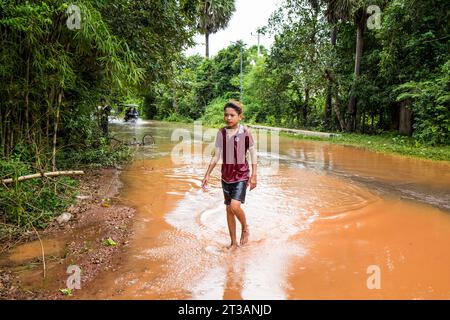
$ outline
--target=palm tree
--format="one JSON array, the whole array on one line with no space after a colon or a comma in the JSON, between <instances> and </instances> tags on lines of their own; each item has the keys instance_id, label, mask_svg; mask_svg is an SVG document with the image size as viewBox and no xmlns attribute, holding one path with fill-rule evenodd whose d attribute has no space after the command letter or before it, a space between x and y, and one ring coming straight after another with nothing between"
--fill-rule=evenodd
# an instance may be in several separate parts
<instances>
[{"instance_id":1,"label":"palm tree","mask_svg":"<svg viewBox=\"0 0 450 320\"><path fill-rule=\"evenodd\" d=\"M337 31L337 24L339 20L350 20L351 10L354 5L355 0L324 0L324 2L327 6L325 13L327 20L333 27L331 37L331 41L332 45L336 45Z\"/></svg>"},{"instance_id":2,"label":"palm tree","mask_svg":"<svg viewBox=\"0 0 450 320\"><path fill-rule=\"evenodd\" d=\"M199 0L198 7L198 14L199 18L198 25L198 29L200 33L205 35L206 52L205 55L209 59L209 35L213 34L222 29L226 28L235 10L235 0Z\"/></svg>"}]
</instances>

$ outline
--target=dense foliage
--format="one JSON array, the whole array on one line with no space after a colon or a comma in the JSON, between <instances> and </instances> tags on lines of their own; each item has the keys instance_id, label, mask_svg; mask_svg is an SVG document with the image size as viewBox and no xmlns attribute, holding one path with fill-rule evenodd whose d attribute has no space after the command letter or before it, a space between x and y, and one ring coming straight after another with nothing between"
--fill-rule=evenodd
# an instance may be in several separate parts
<instances>
[{"instance_id":1,"label":"dense foliage","mask_svg":"<svg viewBox=\"0 0 450 320\"><path fill-rule=\"evenodd\" d=\"M76 1L70 2L59 0L38 1L0 0L0 152L2 159L0 163L0 178L16 178L25 174L66 169L76 169L85 165L112 165L128 157L130 152L123 148L114 149L110 147L107 133L101 128L106 115L98 106L115 105L134 97L144 96L160 83L171 77L173 65L179 53L192 43L192 38L196 30L196 16L198 1L187 0L173 1L155 1L151 0L135 1L122 0ZM18 227L40 226L67 204L74 192L69 186L74 182L66 177L54 179L40 179L0 186L0 226L11 225Z\"/></svg>"},{"instance_id":2,"label":"dense foliage","mask_svg":"<svg viewBox=\"0 0 450 320\"><path fill-rule=\"evenodd\" d=\"M255 46L243 46L244 101L247 121L272 125L320 130L354 132L377 134L384 132L395 132L411 136L419 142L437 145L450 143L449 66L449 15L446 1L405 0L377 1L351 0L285 0L262 30L275 36L275 43L269 52L263 48L261 57L257 57ZM208 60L194 55L183 59L169 85L160 87L160 97L155 104L155 117L164 118L169 114L175 112L184 119L217 119L213 114L219 110L217 101L223 101L230 97L239 98L240 50L242 43L230 45ZM380 11L378 15L373 6L377 5Z\"/></svg>"}]
</instances>

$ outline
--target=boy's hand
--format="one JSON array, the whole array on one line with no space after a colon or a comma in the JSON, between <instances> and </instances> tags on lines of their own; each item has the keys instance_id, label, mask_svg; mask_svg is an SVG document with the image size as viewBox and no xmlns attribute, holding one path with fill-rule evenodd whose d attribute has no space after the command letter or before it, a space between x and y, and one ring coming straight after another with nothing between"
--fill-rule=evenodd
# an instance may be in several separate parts
<instances>
[{"instance_id":1,"label":"boy's hand","mask_svg":"<svg viewBox=\"0 0 450 320\"><path fill-rule=\"evenodd\" d=\"M207 182L209 178L209 176L205 176L202 181L201 189L202 187L203 191L204 189L205 191L208 184L208 182Z\"/></svg>"},{"instance_id":2,"label":"boy's hand","mask_svg":"<svg viewBox=\"0 0 450 320\"><path fill-rule=\"evenodd\" d=\"M247 186L250 185L250 191L255 188L256 188L257 184L257 179L256 175L252 175L247 184Z\"/></svg>"}]
</instances>

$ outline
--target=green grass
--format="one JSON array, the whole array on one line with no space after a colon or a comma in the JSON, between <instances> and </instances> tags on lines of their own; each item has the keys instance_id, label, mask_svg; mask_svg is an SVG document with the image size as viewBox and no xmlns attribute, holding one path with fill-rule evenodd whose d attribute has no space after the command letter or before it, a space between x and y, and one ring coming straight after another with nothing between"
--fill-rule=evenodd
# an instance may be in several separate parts
<instances>
[{"instance_id":1,"label":"green grass","mask_svg":"<svg viewBox=\"0 0 450 320\"><path fill-rule=\"evenodd\" d=\"M338 144L363 148L372 151L388 154L396 154L410 157L427 159L439 161L450 161L450 146L432 146L421 143L413 138L390 133L386 133L378 135L355 134L343 133L336 137L325 138L319 137L314 137L299 135L281 132L280 135L292 137L298 139L325 141Z\"/></svg>"}]
</instances>

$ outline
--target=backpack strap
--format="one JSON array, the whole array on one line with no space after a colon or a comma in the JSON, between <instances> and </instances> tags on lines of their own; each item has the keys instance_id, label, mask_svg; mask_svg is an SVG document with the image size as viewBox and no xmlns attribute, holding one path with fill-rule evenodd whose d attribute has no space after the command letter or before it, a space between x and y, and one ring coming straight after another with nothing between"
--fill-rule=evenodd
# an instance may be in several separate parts
<instances>
[{"instance_id":1,"label":"backpack strap","mask_svg":"<svg viewBox=\"0 0 450 320\"><path fill-rule=\"evenodd\" d=\"M248 131L247 127L244 127L245 143L245 152L246 154L249 149L249 140Z\"/></svg>"},{"instance_id":2,"label":"backpack strap","mask_svg":"<svg viewBox=\"0 0 450 320\"><path fill-rule=\"evenodd\" d=\"M222 158L223 164L226 164L226 135L226 131L225 127L221 129L222 137L222 142L223 140L222 147L222 152L223 160Z\"/></svg>"}]
</instances>

